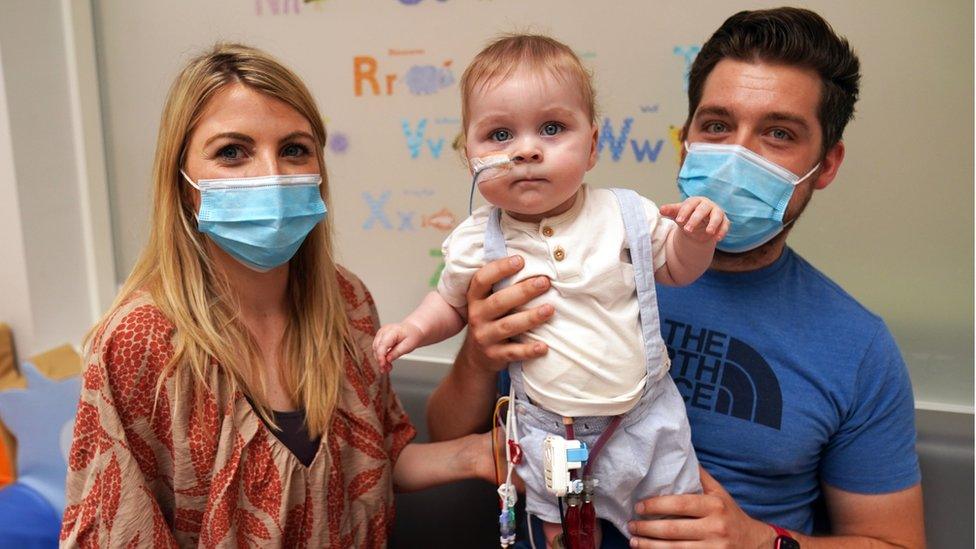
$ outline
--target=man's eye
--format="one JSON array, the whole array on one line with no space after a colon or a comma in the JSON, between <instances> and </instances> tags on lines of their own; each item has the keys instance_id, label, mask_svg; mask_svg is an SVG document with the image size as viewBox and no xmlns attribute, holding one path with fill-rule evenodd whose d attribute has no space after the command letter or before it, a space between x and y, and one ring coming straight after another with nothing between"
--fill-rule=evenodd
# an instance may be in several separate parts
<instances>
[{"instance_id":1,"label":"man's eye","mask_svg":"<svg viewBox=\"0 0 976 549\"><path fill-rule=\"evenodd\" d=\"M779 140L787 140L791 139L791 135L788 131L781 129L775 129L770 132L770 134L773 138Z\"/></svg>"},{"instance_id":2,"label":"man's eye","mask_svg":"<svg viewBox=\"0 0 976 549\"><path fill-rule=\"evenodd\" d=\"M502 130L496 130L490 134L490 138L495 141L500 142L509 140L512 136L508 130L500 129Z\"/></svg>"},{"instance_id":3,"label":"man's eye","mask_svg":"<svg viewBox=\"0 0 976 549\"><path fill-rule=\"evenodd\" d=\"M724 123L720 122L709 122L704 127L704 131L708 133L721 133L727 131L727 127Z\"/></svg>"},{"instance_id":4,"label":"man's eye","mask_svg":"<svg viewBox=\"0 0 976 549\"><path fill-rule=\"evenodd\" d=\"M556 135L566 128L560 123L551 122L545 124L542 128L542 134L548 136L552 136Z\"/></svg>"},{"instance_id":5,"label":"man's eye","mask_svg":"<svg viewBox=\"0 0 976 549\"><path fill-rule=\"evenodd\" d=\"M282 150L282 155L288 157L295 157L304 156L310 153L309 152L308 148L303 145L299 144L290 144L285 146Z\"/></svg>"}]
</instances>

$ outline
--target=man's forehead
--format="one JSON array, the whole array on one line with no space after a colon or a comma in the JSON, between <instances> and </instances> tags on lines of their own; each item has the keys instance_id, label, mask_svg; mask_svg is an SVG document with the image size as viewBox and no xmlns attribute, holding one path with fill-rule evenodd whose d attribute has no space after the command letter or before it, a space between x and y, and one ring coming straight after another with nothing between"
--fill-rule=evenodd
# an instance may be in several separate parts
<instances>
[{"instance_id":1,"label":"man's forehead","mask_svg":"<svg viewBox=\"0 0 976 549\"><path fill-rule=\"evenodd\" d=\"M790 65L768 63L760 61L752 62L724 59L715 66L704 83L702 95L696 114L712 114L739 118L743 117L769 119L804 121L808 124L816 123L822 83L820 78L814 70Z\"/></svg>"}]
</instances>

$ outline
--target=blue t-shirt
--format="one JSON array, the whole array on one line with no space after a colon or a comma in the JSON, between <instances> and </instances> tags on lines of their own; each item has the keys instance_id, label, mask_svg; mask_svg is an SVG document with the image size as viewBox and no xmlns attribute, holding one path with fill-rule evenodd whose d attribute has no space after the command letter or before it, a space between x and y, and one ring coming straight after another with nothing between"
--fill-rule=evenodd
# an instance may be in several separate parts
<instances>
[{"instance_id":1,"label":"blue t-shirt","mask_svg":"<svg viewBox=\"0 0 976 549\"><path fill-rule=\"evenodd\" d=\"M776 263L756 271L741 273L706 272L698 281L684 288L657 286L662 333L672 360L671 374L686 403L694 445L700 462L732 495L750 517L807 533L813 528L813 505L821 493L820 481L846 491L871 494L897 491L916 485L920 479L915 443L913 395L907 369L885 323L787 247Z\"/></svg>"}]
</instances>

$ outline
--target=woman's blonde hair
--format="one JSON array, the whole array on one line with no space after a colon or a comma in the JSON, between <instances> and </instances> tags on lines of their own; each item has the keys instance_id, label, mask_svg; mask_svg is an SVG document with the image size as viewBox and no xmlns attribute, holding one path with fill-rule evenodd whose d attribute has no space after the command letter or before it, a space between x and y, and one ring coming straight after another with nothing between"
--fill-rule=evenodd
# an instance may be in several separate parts
<instances>
[{"instance_id":1,"label":"woman's blonde hair","mask_svg":"<svg viewBox=\"0 0 976 549\"><path fill-rule=\"evenodd\" d=\"M257 345L238 315L239 307L231 289L208 254L204 235L198 231L192 196L180 175L181 163L192 132L198 123L205 105L222 87L238 83L287 103L306 118L312 127L322 180L321 195L329 205L329 189L323 153L327 134L313 97L298 76L263 51L239 44L216 44L212 50L189 61L171 87L162 114L153 169L153 211L149 240L109 312L89 334L86 344L117 308L141 291L148 292L161 312L175 325L174 354L157 384L157 391L171 370L189 374L198 390L206 385L211 368L221 368L251 399L264 419L272 420ZM337 401L346 351L357 357L337 279L330 217L312 230L290 262L287 294L289 317L281 347L282 382L291 397L304 409L310 436L324 435Z\"/></svg>"},{"instance_id":2,"label":"woman's blonde hair","mask_svg":"<svg viewBox=\"0 0 976 549\"><path fill-rule=\"evenodd\" d=\"M533 34L507 34L496 39L475 56L462 75L460 83L462 110L461 133L460 138L463 142L469 119L469 99L475 90L482 90L507 77L522 68L541 74L548 73L558 79L574 85L579 92L590 122L595 124L596 116L595 93L591 75L570 47L548 36Z\"/></svg>"}]
</instances>

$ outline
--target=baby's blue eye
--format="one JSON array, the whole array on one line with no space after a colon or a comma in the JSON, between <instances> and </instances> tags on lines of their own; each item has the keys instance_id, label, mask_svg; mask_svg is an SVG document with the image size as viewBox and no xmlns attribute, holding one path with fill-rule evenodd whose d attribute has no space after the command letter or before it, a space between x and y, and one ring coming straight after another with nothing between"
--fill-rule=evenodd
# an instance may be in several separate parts
<instances>
[{"instance_id":1,"label":"baby's blue eye","mask_svg":"<svg viewBox=\"0 0 976 549\"><path fill-rule=\"evenodd\" d=\"M561 132L565 127L561 124L553 122L545 124L542 129L542 133L547 136L552 136L556 135Z\"/></svg>"},{"instance_id":2,"label":"baby's blue eye","mask_svg":"<svg viewBox=\"0 0 976 549\"><path fill-rule=\"evenodd\" d=\"M492 140L499 142L510 140L512 136L508 130L501 129L493 131L490 136Z\"/></svg>"}]
</instances>

